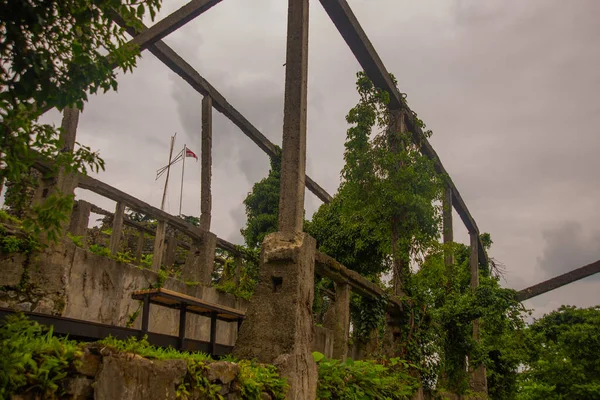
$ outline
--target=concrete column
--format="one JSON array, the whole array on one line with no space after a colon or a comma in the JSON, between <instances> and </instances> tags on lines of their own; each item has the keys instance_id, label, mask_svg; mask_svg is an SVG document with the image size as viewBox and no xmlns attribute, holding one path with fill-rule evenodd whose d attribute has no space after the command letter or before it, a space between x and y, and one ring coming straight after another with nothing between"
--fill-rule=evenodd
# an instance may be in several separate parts
<instances>
[{"instance_id":1,"label":"concrete column","mask_svg":"<svg viewBox=\"0 0 600 400\"><path fill-rule=\"evenodd\" d=\"M302 232L304 212L305 175L306 159L307 84L308 72L308 44L309 0L289 0L286 64L286 74L282 154L279 212L279 231L287 233Z\"/></svg>"},{"instance_id":2,"label":"concrete column","mask_svg":"<svg viewBox=\"0 0 600 400\"><path fill-rule=\"evenodd\" d=\"M65 173L64 169L60 169L57 175L48 177L41 179L38 187L34 196L33 203L36 205L42 204L49 196L58 191L63 194L70 195L74 194L74 190L77 186L77 174ZM79 118L79 110L76 108L68 107L63 110L63 118L61 124L61 128L60 139L63 145L62 152L72 152L74 148L76 138L76 134Z\"/></svg>"},{"instance_id":3,"label":"concrete column","mask_svg":"<svg viewBox=\"0 0 600 400\"><path fill-rule=\"evenodd\" d=\"M138 239L137 243L135 259L137 264L139 264L141 260L143 249L145 242L145 235L143 230L139 229L138 232Z\"/></svg>"},{"instance_id":4,"label":"concrete column","mask_svg":"<svg viewBox=\"0 0 600 400\"><path fill-rule=\"evenodd\" d=\"M167 266L171 266L174 264L176 253L177 246L177 242L176 238L172 236L168 236L166 240L167 244L166 243L165 259L165 263L163 263Z\"/></svg>"},{"instance_id":5,"label":"concrete column","mask_svg":"<svg viewBox=\"0 0 600 400\"><path fill-rule=\"evenodd\" d=\"M239 285L241 280L241 273L243 265L243 261L242 257L238 256L234 256L234 276L233 278L236 285Z\"/></svg>"},{"instance_id":6,"label":"concrete column","mask_svg":"<svg viewBox=\"0 0 600 400\"><path fill-rule=\"evenodd\" d=\"M111 233L109 248L113 257L118 252L122 234L124 217L125 204L121 202L117 202L112 227L112 235Z\"/></svg>"},{"instance_id":7,"label":"concrete column","mask_svg":"<svg viewBox=\"0 0 600 400\"><path fill-rule=\"evenodd\" d=\"M291 241L288 234L277 232L267 236L264 241L261 254L259 282L252 297L233 352L235 356L244 359L251 359L255 358L264 363L271 363L277 366L281 375L287 379L290 387L286 398L297 400L316 399L317 368L311 353L314 331L312 316L312 305L314 298L314 263L316 248L316 240L304 233L296 233Z\"/></svg>"},{"instance_id":8,"label":"concrete column","mask_svg":"<svg viewBox=\"0 0 600 400\"><path fill-rule=\"evenodd\" d=\"M216 251L217 236L210 232L205 232L201 242L197 241L194 242L186 260L182 273L182 280L190 282L199 282L206 286L210 286L212 282L212 274L214 269L215 249Z\"/></svg>"},{"instance_id":9,"label":"concrete column","mask_svg":"<svg viewBox=\"0 0 600 400\"><path fill-rule=\"evenodd\" d=\"M287 399L300 400L311 400L316 398L317 370L311 351L315 333L312 317L312 306L314 298L314 269L316 240L302 232L303 222L305 181L308 42L308 0L289 0L286 65L286 72L282 159L278 232L266 236L262 246L259 282L249 305L234 351L236 357L250 359L255 358L264 363L271 363L277 366L282 377L286 378L290 387L287 394Z\"/></svg>"},{"instance_id":10,"label":"concrete column","mask_svg":"<svg viewBox=\"0 0 600 400\"><path fill-rule=\"evenodd\" d=\"M478 251L479 239L477 233L470 233L470 251L471 288L474 290L479 286L479 268ZM487 379L485 366L482 364L473 367L471 374L471 385L474 392L487 393ZM478 319L473 321L473 337L475 341L479 342L480 338L480 321Z\"/></svg>"},{"instance_id":11,"label":"concrete column","mask_svg":"<svg viewBox=\"0 0 600 400\"><path fill-rule=\"evenodd\" d=\"M341 283L335 282L335 301L332 302L324 316L324 327L333 331L334 338L333 345L333 358L343 360L347 359L350 320L350 285L347 283Z\"/></svg>"},{"instance_id":12,"label":"concrete column","mask_svg":"<svg viewBox=\"0 0 600 400\"><path fill-rule=\"evenodd\" d=\"M202 131L201 154L201 205L200 228L206 231L210 231L212 200L211 188L212 168L212 98L208 96L204 96L202 103Z\"/></svg>"},{"instance_id":13,"label":"concrete column","mask_svg":"<svg viewBox=\"0 0 600 400\"><path fill-rule=\"evenodd\" d=\"M152 271L158 272L162 263L162 258L164 250L165 241L166 221L158 221L157 229L156 230L154 246L153 254Z\"/></svg>"},{"instance_id":14,"label":"concrete column","mask_svg":"<svg viewBox=\"0 0 600 400\"><path fill-rule=\"evenodd\" d=\"M88 202L82 200L78 200L74 205L71 216L69 228L69 232L74 236L80 236L84 237L83 241L85 244L85 238L87 232L92 205Z\"/></svg>"}]
</instances>

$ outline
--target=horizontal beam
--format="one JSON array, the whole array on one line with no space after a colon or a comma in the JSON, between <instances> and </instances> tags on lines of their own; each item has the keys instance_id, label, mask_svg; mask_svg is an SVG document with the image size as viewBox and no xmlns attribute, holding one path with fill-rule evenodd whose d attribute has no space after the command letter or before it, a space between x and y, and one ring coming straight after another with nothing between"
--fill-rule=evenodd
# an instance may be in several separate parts
<instances>
[{"instance_id":1,"label":"horizontal beam","mask_svg":"<svg viewBox=\"0 0 600 400\"><path fill-rule=\"evenodd\" d=\"M573 282L580 280L600 272L600 260L547 280L517 292L517 299L520 301L524 301L548 292L566 285Z\"/></svg>"},{"instance_id":2,"label":"horizontal beam","mask_svg":"<svg viewBox=\"0 0 600 400\"><path fill-rule=\"evenodd\" d=\"M78 179L78 187L88 190L117 202L122 202L128 207L157 219L163 221L194 239L199 240L203 240L205 233L200 228L193 225L180 218L176 217L146 203L122 191L89 176L80 175Z\"/></svg>"},{"instance_id":3,"label":"horizontal beam","mask_svg":"<svg viewBox=\"0 0 600 400\"><path fill-rule=\"evenodd\" d=\"M387 296L386 292L380 287L362 276L357 272L349 269L331 257L317 250L315 261L315 274L328 278L336 282L345 283L349 284L354 292L364 297L378 299ZM402 303L394 297L389 299L392 310L397 311L402 310Z\"/></svg>"},{"instance_id":4,"label":"horizontal beam","mask_svg":"<svg viewBox=\"0 0 600 400\"><path fill-rule=\"evenodd\" d=\"M213 107L228 118L247 136L270 157L276 157L280 155L277 146L268 139L237 110L205 79L188 63L171 48L162 41L158 41L147 48L153 54L174 72L187 82L191 87L204 96L210 96L213 101ZM331 202L331 196L321 187L313 181L310 177L306 176L306 187L320 199L326 203ZM126 29L129 34L135 37L137 32L131 27L127 25L123 19L117 15L112 15L115 22ZM148 28L144 28L139 33L145 32Z\"/></svg>"},{"instance_id":5,"label":"horizontal beam","mask_svg":"<svg viewBox=\"0 0 600 400\"><path fill-rule=\"evenodd\" d=\"M390 94L390 109L406 109L408 118L407 124L410 131L413 135L413 141L420 146L421 152L434 162L436 171L447 178L447 184L452 190L454 207L469 232L479 234L479 230L459 192L444 168L439 157L427 139L417 121L414 114L396 87L382 61L351 9L346 0L320 0L323 7L362 67L366 74L375 86L386 91ZM487 263L487 258L481 240L479 246L479 254L480 262Z\"/></svg>"},{"instance_id":6,"label":"horizontal beam","mask_svg":"<svg viewBox=\"0 0 600 400\"><path fill-rule=\"evenodd\" d=\"M193 0L188 3L151 27L133 38L129 43L137 45L141 51L145 49L150 45L157 41L162 39L168 35L194 19L215 5L223 0Z\"/></svg>"}]
</instances>

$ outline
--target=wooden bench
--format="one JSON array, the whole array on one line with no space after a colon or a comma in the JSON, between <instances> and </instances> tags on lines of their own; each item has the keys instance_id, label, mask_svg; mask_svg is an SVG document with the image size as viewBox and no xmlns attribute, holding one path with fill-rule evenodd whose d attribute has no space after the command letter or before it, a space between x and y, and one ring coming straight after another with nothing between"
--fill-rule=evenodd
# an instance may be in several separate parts
<instances>
[{"instance_id":1,"label":"wooden bench","mask_svg":"<svg viewBox=\"0 0 600 400\"><path fill-rule=\"evenodd\" d=\"M133 299L143 301L142 322L142 334L148 334L150 304L153 304L179 310L179 348L182 349L185 341L186 315L189 313L210 317L210 350L211 354L215 354L216 332L217 320L229 322L238 322L238 328L245 317L245 313L232 308L207 302L197 298L163 288L153 289L135 291L132 295Z\"/></svg>"}]
</instances>

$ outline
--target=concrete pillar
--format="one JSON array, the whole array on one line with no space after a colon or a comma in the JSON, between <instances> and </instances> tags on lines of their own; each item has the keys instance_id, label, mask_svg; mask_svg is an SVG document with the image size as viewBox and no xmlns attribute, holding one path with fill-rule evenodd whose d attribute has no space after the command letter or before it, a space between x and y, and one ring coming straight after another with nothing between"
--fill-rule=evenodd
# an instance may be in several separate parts
<instances>
[{"instance_id":1,"label":"concrete pillar","mask_svg":"<svg viewBox=\"0 0 600 400\"><path fill-rule=\"evenodd\" d=\"M67 173L61 168L56 175L42 178L34 196L33 201L34 205L39 205L45 202L46 199L55 192L59 192L66 195L74 195L74 190L77 186L77 174ZM61 128L60 139L63 145L62 152L72 152L75 146L76 134L79 118L79 110L76 108L68 107L63 110L63 118L61 124Z\"/></svg>"},{"instance_id":2,"label":"concrete pillar","mask_svg":"<svg viewBox=\"0 0 600 400\"><path fill-rule=\"evenodd\" d=\"M69 227L69 232L74 236L80 236L84 237L83 241L85 244L85 236L86 236L89 223L89 219L91 211L92 204L83 200L78 200L74 205L71 216Z\"/></svg>"},{"instance_id":3,"label":"concrete pillar","mask_svg":"<svg viewBox=\"0 0 600 400\"><path fill-rule=\"evenodd\" d=\"M306 152L307 89L308 63L308 42L309 0L289 0L286 63L286 74L282 153L279 213L279 231L289 233L302 232L304 211Z\"/></svg>"},{"instance_id":4,"label":"concrete pillar","mask_svg":"<svg viewBox=\"0 0 600 400\"><path fill-rule=\"evenodd\" d=\"M470 251L471 288L474 290L479 286L479 269L478 250L479 240L477 232L473 233L470 233ZM471 374L471 385L474 392L483 393L487 393L487 379L485 366L482 363L481 365L473 366ZM479 342L480 338L480 322L478 319L473 321L473 337L475 341Z\"/></svg>"},{"instance_id":5,"label":"concrete pillar","mask_svg":"<svg viewBox=\"0 0 600 400\"><path fill-rule=\"evenodd\" d=\"M234 351L236 357L249 359L256 358L262 362L276 364L282 377L286 378L290 387L287 394L287 399L300 400L311 400L316 398L317 368L311 353L314 329L312 317L312 306L314 298L314 269L316 240L302 232L304 211L306 148L306 132L309 0L289 0L286 63L286 74L282 158L278 232L266 236L262 246L259 282L249 305Z\"/></svg>"},{"instance_id":6,"label":"concrete pillar","mask_svg":"<svg viewBox=\"0 0 600 400\"><path fill-rule=\"evenodd\" d=\"M396 210L396 214L392 216L392 267L393 265L392 281L393 293L397 296L403 296L406 294L404 287L406 278L405 275L409 269L409 255L410 249L406 247L400 248L399 242L400 236L400 223L404 217L404 210ZM408 132L404 111L400 109L390 109L390 114L389 125L387 128L387 135L391 152L395 154L399 153L406 146L399 134ZM395 171L400 171L404 166L403 162L399 162L394 167Z\"/></svg>"},{"instance_id":7,"label":"concrete pillar","mask_svg":"<svg viewBox=\"0 0 600 400\"><path fill-rule=\"evenodd\" d=\"M243 258L239 256L234 256L234 276L233 278L236 285L239 285L241 280L241 275L243 264Z\"/></svg>"},{"instance_id":8,"label":"concrete pillar","mask_svg":"<svg viewBox=\"0 0 600 400\"><path fill-rule=\"evenodd\" d=\"M211 188L212 168L212 98L208 96L204 96L202 103L202 130L201 153L201 205L200 228L206 231L210 231L212 200Z\"/></svg>"},{"instance_id":9,"label":"concrete pillar","mask_svg":"<svg viewBox=\"0 0 600 400\"><path fill-rule=\"evenodd\" d=\"M350 322L350 285L347 283L341 283L335 282L335 299L330 305L324 317L324 327L333 331L333 358L342 360L346 360L348 349L349 330Z\"/></svg>"},{"instance_id":10,"label":"concrete pillar","mask_svg":"<svg viewBox=\"0 0 600 400\"><path fill-rule=\"evenodd\" d=\"M271 363L277 366L281 375L287 379L290 387L286 398L297 400L316 399L317 369L311 351L314 334L314 327L312 317L312 305L314 297L314 263L316 248L316 240L304 233L297 233L291 238L280 231L267 236L263 243L260 264L259 282L252 297L233 352L236 357L247 359L256 359L264 363Z\"/></svg>"},{"instance_id":11,"label":"concrete pillar","mask_svg":"<svg viewBox=\"0 0 600 400\"><path fill-rule=\"evenodd\" d=\"M154 247L153 251L153 255L152 270L158 272L162 263L162 259L164 250L165 241L166 221L158 221L155 237Z\"/></svg>"},{"instance_id":12,"label":"concrete pillar","mask_svg":"<svg viewBox=\"0 0 600 400\"><path fill-rule=\"evenodd\" d=\"M168 236L166 240L165 260L164 264L169 267L173 265L175 260L177 245L177 240L176 238L172 236Z\"/></svg>"},{"instance_id":13,"label":"concrete pillar","mask_svg":"<svg viewBox=\"0 0 600 400\"><path fill-rule=\"evenodd\" d=\"M212 282L212 274L214 269L215 249L216 251L217 236L210 232L205 232L201 242L196 241L192 245L182 271L182 280L190 282L199 282L204 285L210 286Z\"/></svg>"},{"instance_id":14,"label":"concrete pillar","mask_svg":"<svg viewBox=\"0 0 600 400\"><path fill-rule=\"evenodd\" d=\"M119 249L122 233L123 228L124 216L125 204L121 202L117 202L112 227L112 235L111 233L109 248L113 256L116 255Z\"/></svg>"},{"instance_id":15,"label":"concrete pillar","mask_svg":"<svg viewBox=\"0 0 600 400\"><path fill-rule=\"evenodd\" d=\"M136 251L135 259L137 264L139 264L141 260L143 249L145 242L145 235L143 230L139 229L138 232L138 237Z\"/></svg>"}]
</instances>

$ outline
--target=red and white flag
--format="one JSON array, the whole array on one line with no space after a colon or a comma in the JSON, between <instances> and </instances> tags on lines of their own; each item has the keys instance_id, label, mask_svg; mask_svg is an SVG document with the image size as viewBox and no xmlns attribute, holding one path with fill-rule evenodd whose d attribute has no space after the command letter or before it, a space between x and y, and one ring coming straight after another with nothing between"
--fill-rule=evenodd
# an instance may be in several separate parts
<instances>
[{"instance_id":1,"label":"red and white flag","mask_svg":"<svg viewBox=\"0 0 600 400\"><path fill-rule=\"evenodd\" d=\"M187 148L186 147L186 152L185 156L188 157L192 157L196 159L197 161L198 159L198 158L194 152Z\"/></svg>"}]
</instances>

